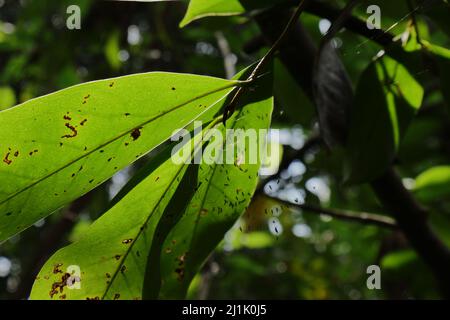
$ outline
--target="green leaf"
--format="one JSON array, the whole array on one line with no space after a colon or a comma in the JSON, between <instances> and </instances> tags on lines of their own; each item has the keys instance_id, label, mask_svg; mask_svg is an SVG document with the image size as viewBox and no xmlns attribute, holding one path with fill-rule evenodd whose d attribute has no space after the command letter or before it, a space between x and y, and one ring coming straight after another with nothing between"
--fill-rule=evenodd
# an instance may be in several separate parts
<instances>
[{"instance_id":1,"label":"green leaf","mask_svg":"<svg viewBox=\"0 0 450 320\"><path fill-rule=\"evenodd\" d=\"M391 270L395 270L400 269L406 266L407 265L412 263L418 259L417 254L412 250L403 250L399 251L396 251L392 253L390 253L384 257L383 258L381 264L383 268L384 269Z\"/></svg>"},{"instance_id":2,"label":"green leaf","mask_svg":"<svg viewBox=\"0 0 450 320\"><path fill-rule=\"evenodd\" d=\"M209 165L205 163L200 165L198 189L189 206L178 223L169 234L162 249L161 260L161 287L158 298L180 298L184 297L191 281L210 253L223 238L225 232L229 230L249 204L257 184L259 165L246 163L239 165L240 161L236 159L234 164L217 164ZM259 85L256 89L243 96L240 102L244 107L235 113L234 117L227 121L227 129L267 129L270 124L270 120L273 107L272 86L272 77L266 76L261 80ZM242 158L248 159L251 146L247 146ZM225 128L221 127L223 133Z\"/></svg>"},{"instance_id":3,"label":"green leaf","mask_svg":"<svg viewBox=\"0 0 450 320\"><path fill-rule=\"evenodd\" d=\"M441 0L438 4L434 3L430 6L426 7L423 13L431 18L434 23L440 28L450 37L450 26L448 22L448 18L450 15L450 6L448 0Z\"/></svg>"},{"instance_id":4,"label":"green leaf","mask_svg":"<svg viewBox=\"0 0 450 320\"><path fill-rule=\"evenodd\" d=\"M402 65L388 57L384 56L370 64L361 76L357 88L354 102L351 109L349 134L347 144L347 152L348 164L347 181L355 183L366 182L372 180L384 172L394 159L401 140L410 122L421 104L423 96L423 89Z\"/></svg>"},{"instance_id":5,"label":"green leaf","mask_svg":"<svg viewBox=\"0 0 450 320\"><path fill-rule=\"evenodd\" d=\"M450 109L450 50L442 47L430 44L427 47L433 54L436 60L439 71L440 80L441 84L441 90L447 105L449 111Z\"/></svg>"},{"instance_id":6,"label":"green leaf","mask_svg":"<svg viewBox=\"0 0 450 320\"><path fill-rule=\"evenodd\" d=\"M287 0L215 0L191 0L186 13L179 27L183 27L194 21L205 17L214 16L226 16L239 15L249 11L268 7Z\"/></svg>"},{"instance_id":7,"label":"green leaf","mask_svg":"<svg viewBox=\"0 0 450 320\"><path fill-rule=\"evenodd\" d=\"M416 182L414 192L417 197L420 201L427 202L440 201L446 198L450 200L450 166L437 166L427 170L422 173L416 178Z\"/></svg>"},{"instance_id":8,"label":"green leaf","mask_svg":"<svg viewBox=\"0 0 450 320\"><path fill-rule=\"evenodd\" d=\"M300 124L306 127L310 127L314 116L315 116L315 110L309 99L283 64L277 59L274 60L274 91L275 97L282 110L286 111L286 114L289 120L296 124Z\"/></svg>"},{"instance_id":9,"label":"green leaf","mask_svg":"<svg viewBox=\"0 0 450 320\"><path fill-rule=\"evenodd\" d=\"M109 36L104 49L104 53L107 60L112 69L115 71L119 70L121 65L121 62L119 58L120 44L120 33L118 30L114 30Z\"/></svg>"},{"instance_id":10,"label":"green leaf","mask_svg":"<svg viewBox=\"0 0 450 320\"><path fill-rule=\"evenodd\" d=\"M31 299L84 299L88 298L109 299L142 299L143 280L146 269L153 275L149 281L154 291L158 293L159 272L159 257L167 254L160 248L172 226L181 217L180 212L184 215L190 211L174 207L191 205L189 199L181 199L189 194L188 190L196 192L196 196L202 189L198 188L191 182L180 186L181 178L185 175L187 165L177 165L170 159L166 161L172 148L168 147L150 162L150 167L144 167L134 180L129 183L114 201L115 205L94 223L79 241L60 250L46 262L34 284ZM258 87L256 92L251 92L251 97L243 98L243 102L249 105L228 120L227 124L241 124L245 123L258 125L262 121L267 123L271 113L272 101L270 97L262 102ZM64 276L65 270L70 265L78 265L81 271L81 290L69 290L64 287L60 292L60 285L68 276ZM245 178L245 183L254 189L256 185L256 174L258 165L249 165L250 170L243 165L238 168L230 165L231 177L237 169ZM242 211L230 213L224 210L226 215L220 220L236 219ZM207 172L202 165L202 169L194 171L200 179L205 177L203 171ZM190 226L183 226L182 219L174 228L190 229ZM266 94L270 94L270 88L264 87L260 89ZM211 250L217 243L210 242ZM240 210L242 203L234 209ZM242 183L244 177L236 180ZM153 253L147 260L148 252ZM249 200L251 195L247 194Z\"/></svg>"},{"instance_id":11,"label":"green leaf","mask_svg":"<svg viewBox=\"0 0 450 320\"><path fill-rule=\"evenodd\" d=\"M0 113L0 181L5 182L0 185L0 242L21 231L58 208L84 194L103 182L117 172L169 138L174 131L184 127L205 113L212 114L221 107L220 101L224 99L237 83L232 81L203 76L162 73L147 73L88 83L76 86L39 98L29 101Z\"/></svg>"},{"instance_id":12,"label":"green leaf","mask_svg":"<svg viewBox=\"0 0 450 320\"><path fill-rule=\"evenodd\" d=\"M35 299L129 299L141 298L142 285L148 253L151 246L154 233L159 221L178 186L186 170L187 165L175 165L171 159L161 162L168 157L162 152L154 161L155 165L162 164L149 175L119 202L92 224L81 240L60 250L48 260L40 272L34 284L30 298ZM81 288L77 290L65 288L66 268L71 265L79 266L81 272L80 281Z\"/></svg>"},{"instance_id":13,"label":"green leaf","mask_svg":"<svg viewBox=\"0 0 450 320\"><path fill-rule=\"evenodd\" d=\"M7 109L15 105L16 103L16 97L14 92L11 87L6 86L2 86L4 87L0 87L0 111Z\"/></svg>"}]
</instances>

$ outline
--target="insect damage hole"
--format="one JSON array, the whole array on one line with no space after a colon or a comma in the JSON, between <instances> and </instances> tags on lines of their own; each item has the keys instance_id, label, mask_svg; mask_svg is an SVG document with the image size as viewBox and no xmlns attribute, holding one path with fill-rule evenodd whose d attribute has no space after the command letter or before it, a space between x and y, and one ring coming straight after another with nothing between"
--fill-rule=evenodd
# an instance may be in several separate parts
<instances>
[{"instance_id":1,"label":"insect damage hole","mask_svg":"<svg viewBox=\"0 0 450 320\"><path fill-rule=\"evenodd\" d=\"M141 129L143 128L138 127L140 128L137 128L133 129L133 130L130 135L133 139L133 141L137 140L141 135Z\"/></svg>"}]
</instances>

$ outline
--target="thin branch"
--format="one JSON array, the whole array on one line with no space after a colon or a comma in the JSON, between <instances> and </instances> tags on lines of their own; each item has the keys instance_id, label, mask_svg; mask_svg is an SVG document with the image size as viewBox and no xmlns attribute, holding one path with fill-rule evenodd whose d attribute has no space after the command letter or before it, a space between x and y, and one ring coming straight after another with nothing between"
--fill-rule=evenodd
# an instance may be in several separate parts
<instances>
[{"instance_id":1,"label":"thin branch","mask_svg":"<svg viewBox=\"0 0 450 320\"><path fill-rule=\"evenodd\" d=\"M416 33L416 42L422 46L422 42L421 39L417 22L416 11L417 11L419 7L414 8L414 6L412 2L412 0L407 0L408 7L411 13L411 18L414 29Z\"/></svg>"},{"instance_id":2,"label":"thin branch","mask_svg":"<svg viewBox=\"0 0 450 320\"><path fill-rule=\"evenodd\" d=\"M345 23L351 15L351 13L353 9L359 1L360 0L350 0L346 5L340 12L339 14L334 20L331 26L327 32L324 36L321 42L323 46L325 44L333 38L339 30L341 30Z\"/></svg>"},{"instance_id":3,"label":"thin branch","mask_svg":"<svg viewBox=\"0 0 450 320\"><path fill-rule=\"evenodd\" d=\"M397 224L396 224L394 219L386 216L371 213L363 212L358 212L346 210L326 208L321 207L312 205L294 203L287 201L274 197L267 195L263 196L267 198L275 201L282 204L287 207L299 209L305 212L312 213L327 215L334 218L342 220L356 222L364 224L369 224L387 228L394 229L398 228Z\"/></svg>"},{"instance_id":4,"label":"thin branch","mask_svg":"<svg viewBox=\"0 0 450 320\"><path fill-rule=\"evenodd\" d=\"M300 16L309 0L301 0L299 4L292 15L281 34L273 44L267 53L266 53L253 70L246 82L251 83L259 76L261 72L269 61L273 58L273 56L280 46L286 39L288 35L292 30L296 24ZM244 87L240 87L236 89L236 90L232 99L230 103L226 108L223 115L223 121L224 125L228 117L228 116L234 112L236 105L239 99L243 93L245 89Z\"/></svg>"},{"instance_id":5,"label":"thin branch","mask_svg":"<svg viewBox=\"0 0 450 320\"><path fill-rule=\"evenodd\" d=\"M382 46L387 46L391 45L395 36L386 31L379 29L368 29L366 23L360 19L353 16L349 16L343 24L343 27L351 31L367 38L371 40L376 42ZM335 20L341 14L341 10L328 5L325 3L317 1L311 1L305 9L307 12L320 17L325 18L331 21Z\"/></svg>"},{"instance_id":6,"label":"thin branch","mask_svg":"<svg viewBox=\"0 0 450 320\"><path fill-rule=\"evenodd\" d=\"M288 23L282 33L262 59L260 61L253 71L249 78L250 79L254 79L264 67L271 59L280 46L286 38L289 33L293 28L297 22L306 5L310 1L306 0L302 0L297 7L294 13L291 17Z\"/></svg>"}]
</instances>

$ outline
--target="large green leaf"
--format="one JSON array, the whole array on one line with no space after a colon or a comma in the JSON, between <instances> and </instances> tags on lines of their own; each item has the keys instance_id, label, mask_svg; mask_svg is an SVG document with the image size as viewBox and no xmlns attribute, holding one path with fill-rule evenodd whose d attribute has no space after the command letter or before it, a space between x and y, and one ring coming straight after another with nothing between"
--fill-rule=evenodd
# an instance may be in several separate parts
<instances>
[{"instance_id":1,"label":"large green leaf","mask_svg":"<svg viewBox=\"0 0 450 320\"><path fill-rule=\"evenodd\" d=\"M370 64L361 76L357 88L354 102L351 110L349 135L347 144L348 168L347 174L349 182L357 183L369 181L382 174L393 161L402 138L410 122L421 104L423 96L423 89L402 65L388 57L384 56Z\"/></svg>"},{"instance_id":2,"label":"large green leaf","mask_svg":"<svg viewBox=\"0 0 450 320\"><path fill-rule=\"evenodd\" d=\"M204 163L200 165L198 189L184 214L165 240L161 254L161 287L158 294L155 290L149 290L148 297L165 299L170 298L183 298L194 276L210 253L223 238L225 232L229 230L248 205L255 190L257 183L260 164L240 163L240 159L248 159L250 151L254 146L247 145L241 156L237 155L235 159L235 164L217 164L209 165ZM243 97L241 103L245 106L236 113L234 117L227 122L227 129L265 129L269 127L273 107L272 86L272 78L267 76L257 89ZM225 128L221 127L221 131L225 134Z\"/></svg>"},{"instance_id":3,"label":"large green leaf","mask_svg":"<svg viewBox=\"0 0 450 320\"><path fill-rule=\"evenodd\" d=\"M138 178L125 187L126 192L119 194L114 206L92 225L81 240L60 250L46 262L34 284L31 299L84 299L88 298L109 299L140 299L142 295L143 282L145 270L156 275L149 282L155 285L151 288L158 293L159 272L159 255L167 255L167 251L162 251L162 246L172 226L176 223L175 230L188 230L192 227L185 224L185 215L190 212L191 201L182 198L195 190L194 200L204 193L201 180L197 186L191 182L183 186L181 180L189 165L175 165L171 159L164 162L170 149L163 152L138 174ZM255 129L268 126L272 106L271 89L264 86L241 100L249 104L227 121L227 127L250 127ZM230 175L222 177L227 180L240 172L240 176L236 176L236 183L245 185L242 189L248 202L256 185L258 165L242 165L238 167L227 165L222 167L219 172L230 171ZM70 265L77 265L81 271L81 290L72 290L65 288L63 280L67 280L66 269ZM222 223L222 228L227 229L242 212L245 205L244 201L236 206L233 212L224 209L224 214L212 222ZM223 235L225 230L221 233L211 235L207 246L199 246L200 253L204 249L212 250ZM201 165L197 179L208 179L205 175L209 172L209 165ZM223 201L225 195L216 190L215 201ZM149 252L153 252L150 259L146 259ZM222 198L217 198L217 193L222 194ZM184 205L183 209L178 208Z\"/></svg>"},{"instance_id":4,"label":"large green leaf","mask_svg":"<svg viewBox=\"0 0 450 320\"><path fill-rule=\"evenodd\" d=\"M188 165L175 165L171 159L164 161L169 156L163 151L151 164L155 170L142 181L118 203L91 225L81 240L60 250L48 260L40 272L34 284L30 299L141 299L142 284L147 257L157 225L166 208L177 189ZM67 269L71 265L79 266L81 273L80 289L70 289L66 287Z\"/></svg>"},{"instance_id":5,"label":"large green leaf","mask_svg":"<svg viewBox=\"0 0 450 320\"><path fill-rule=\"evenodd\" d=\"M426 202L441 201L445 199L450 200L450 166L437 166L429 169L420 174L416 179L416 184L414 190L414 192L420 201Z\"/></svg>"},{"instance_id":6,"label":"large green leaf","mask_svg":"<svg viewBox=\"0 0 450 320\"><path fill-rule=\"evenodd\" d=\"M282 2L287 0L191 0L189 4L188 9L183 19L180 24L180 27L183 27L195 20L210 16L229 16L242 14L251 10L259 9L272 6L276 3Z\"/></svg>"},{"instance_id":7,"label":"large green leaf","mask_svg":"<svg viewBox=\"0 0 450 320\"><path fill-rule=\"evenodd\" d=\"M0 113L0 182L0 242L21 231L58 208L87 192L170 137L174 130L184 127L198 117L220 107L218 103L232 90L237 82L203 76L162 73L147 73L88 83L76 86L39 98L29 101Z\"/></svg>"}]
</instances>

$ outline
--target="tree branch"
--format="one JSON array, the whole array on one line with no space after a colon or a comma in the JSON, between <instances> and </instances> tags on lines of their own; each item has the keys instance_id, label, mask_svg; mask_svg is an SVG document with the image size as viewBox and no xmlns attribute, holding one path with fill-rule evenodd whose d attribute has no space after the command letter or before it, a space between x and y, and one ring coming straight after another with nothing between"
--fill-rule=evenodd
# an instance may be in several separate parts
<instances>
[{"instance_id":1,"label":"tree branch","mask_svg":"<svg viewBox=\"0 0 450 320\"><path fill-rule=\"evenodd\" d=\"M299 209L306 212L327 215L331 217L336 218L342 220L356 222L364 224L370 224L392 229L398 228L397 223L396 225L395 220L389 217L381 215L363 212L357 212L346 210L342 210L327 208L305 204L300 204L294 203L287 201L274 197L267 195L263 196L267 198L275 201L284 205L285 206L294 208Z\"/></svg>"},{"instance_id":2,"label":"tree branch","mask_svg":"<svg viewBox=\"0 0 450 320\"><path fill-rule=\"evenodd\" d=\"M372 188L383 205L395 218L399 226L412 246L433 271L438 280L438 284L445 297L450 298L450 251L433 232L427 220L427 213L404 186L400 178L393 168L389 168L386 173L371 184Z\"/></svg>"}]
</instances>

